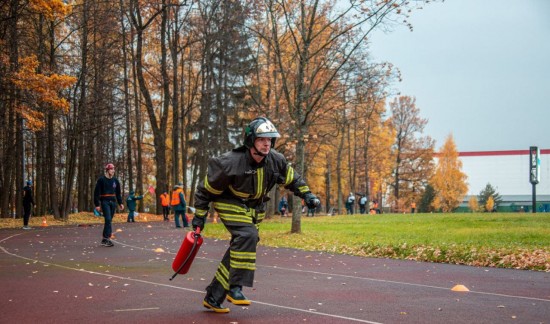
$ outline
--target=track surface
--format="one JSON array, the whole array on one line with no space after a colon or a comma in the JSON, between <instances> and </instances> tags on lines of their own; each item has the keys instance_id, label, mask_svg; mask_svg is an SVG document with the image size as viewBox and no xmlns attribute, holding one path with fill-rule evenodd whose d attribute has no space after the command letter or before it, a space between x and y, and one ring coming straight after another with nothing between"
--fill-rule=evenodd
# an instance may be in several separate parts
<instances>
[{"instance_id":1,"label":"track surface","mask_svg":"<svg viewBox=\"0 0 550 324\"><path fill-rule=\"evenodd\" d=\"M208 285L227 246L227 241L206 239L189 273L170 281L172 261L186 232L175 228L172 223L154 222L150 223L115 224L115 246L110 248L99 246L102 226L75 227L47 227L25 231L16 229L0 230L0 323L101 323L105 322L142 323L421 323L550 323L550 273L356 257L259 246L254 289L245 287L244 292L253 304L245 307L224 303L232 311L227 314L216 314L203 308L204 288ZM450 289L459 284L466 286L470 292L455 292Z\"/></svg>"}]
</instances>

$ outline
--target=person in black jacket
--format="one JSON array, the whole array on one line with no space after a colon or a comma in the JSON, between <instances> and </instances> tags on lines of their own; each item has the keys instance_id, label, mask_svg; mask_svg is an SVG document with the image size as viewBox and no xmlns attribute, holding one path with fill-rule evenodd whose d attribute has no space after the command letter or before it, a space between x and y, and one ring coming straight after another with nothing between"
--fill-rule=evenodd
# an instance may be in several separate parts
<instances>
[{"instance_id":1,"label":"person in black jacket","mask_svg":"<svg viewBox=\"0 0 550 324\"><path fill-rule=\"evenodd\" d=\"M32 228L28 226L28 224L30 219L31 211L32 208L35 207L35 203L33 198L32 185L32 181L28 180L30 181L27 181L27 185L23 188L23 197L24 219L24 224L23 229L27 230Z\"/></svg>"},{"instance_id":2,"label":"person in black jacket","mask_svg":"<svg viewBox=\"0 0 550 324\"><path fill-rule=\"evenodd\" d=\"M105 166L105 174L97 180L94 192L94 204L97 211L102 211L105 220L101 245L108 247L112 247L114 245L110 239L112 232L112 218L114 217L117 205L117 202L122 211L124 207L121 194L121 188L118 180L115 176L114 178L115 168L113 164L110 163Z\"/></svg>"},{"instance_id":3,"label":"person in black jacket","mask_svg":"<svg viewBox=\"0 0 550 324\"><path fill-rule=\"evenodd\" d=\"M250 305L251 301L242 294L242 286L252 287L256 265L256 247L259 240L258 228L266 213L267 194L277 184L281 185L303 199L308 207L317 207L320 202L301 177L286 160L284 156L273 149L276 139L280 136L274 125L266 118L261 117L253 120L245 129L244 145L222 155L209 159L206 177L199 183L195 195L195 215L192 221L193 229L204 228L208 211L212 207L231 235L229 246L222 259L211 283L206 289L206 295L203 301L203 306L218 313L226 313L230 310L222 305L225 299L236 305Z\"/></svg>"}]
</instances>

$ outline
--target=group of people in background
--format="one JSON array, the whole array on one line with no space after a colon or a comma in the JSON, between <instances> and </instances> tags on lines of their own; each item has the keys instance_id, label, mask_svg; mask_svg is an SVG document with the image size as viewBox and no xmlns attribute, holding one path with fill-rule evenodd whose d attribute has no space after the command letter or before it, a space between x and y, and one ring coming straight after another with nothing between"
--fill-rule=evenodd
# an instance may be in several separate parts
<instances>
[{"instance_id":1,"label":"group of people in background","mask_svg":"<svg viewBox=\"0 0 550 324\"><path fill-rule=\"evenodd\" d=\"M315 213L320 207L320 205L316 206L307 206L306 202L302 198L301 206L302 210L301 211L302 213L306 213L306 217L314 217ZM288 202L285 196L282 196L281 200L279 201L278 210L282 218L283 217L287 217L289 214L288 212L289 208Z\"/></svg>"},{"instance_id":2,"label":"group of people in background","mask_svg":"<svg viewBox=\"0 0 550 324\"><path fill-rule=\"evenodd\" d=\"M360 197L358 202L359 206L359 214L366 214L368 209L368 214L380 214L381 212L378 202L375 200L369 201L367 196L363 194L359 194ZM345 205L347 214L354 214L354 210L356 199L354 193L350 192L346 201Z\"/></svg>"}]
</instances>

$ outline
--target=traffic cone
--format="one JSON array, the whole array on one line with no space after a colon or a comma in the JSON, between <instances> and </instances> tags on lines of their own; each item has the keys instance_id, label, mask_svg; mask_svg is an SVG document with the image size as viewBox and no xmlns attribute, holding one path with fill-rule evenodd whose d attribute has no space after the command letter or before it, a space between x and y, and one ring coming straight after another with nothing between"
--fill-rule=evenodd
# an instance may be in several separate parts
<instances>
[{"instance_id":1,"label":"traffic cone","mask_svg":"<svg viewBox=\"0 0 550 324\"><path fill-rule=\"evenodd\" d=\"M460 285L456 285L450 290L457 292L468 292L469 290L466 286L462 285L458 284Z\"/></svg>"},{"instance_id":2,"label":"traffic cone","mask_svg":"<svg viewBox=\"0 0 550 324\"><path fill-rule=\"evenodd\" d=\"M44 215L43 220L41 226L42 227L46 227L48 226L46 217Z\"/></svg>"}]
</instances>

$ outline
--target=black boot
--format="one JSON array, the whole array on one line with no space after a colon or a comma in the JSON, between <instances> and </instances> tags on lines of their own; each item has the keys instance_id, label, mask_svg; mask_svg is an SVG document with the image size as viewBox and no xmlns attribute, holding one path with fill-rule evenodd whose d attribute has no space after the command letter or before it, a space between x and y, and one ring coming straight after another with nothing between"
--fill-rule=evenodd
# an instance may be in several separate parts
<instances>
[{"instance_id":1,"label":"black boot","mask_svg":"<svg viewBox=\"0 0 550 324\"><path fill-rule=\"evenodd\" d=\"M227 294L227 300L236 305L250 305L251 301L247 298L246 298L242 292L242 287L240 286L233 286L229 291Z\"/></svg>"},{"instance_id":2,"label":"black boot","mask_svg":"<svg viewBox=\"0 0 550 324\"><path fill-rule=\"evenodd\" d=\"M203 305L204 307L212 310L217 313L227 313L231 310L230 309L225 307L220 303L216 301L214 297L208 294L207 294L204 300L203 301Z\"/></svg>"}]
</instances>

